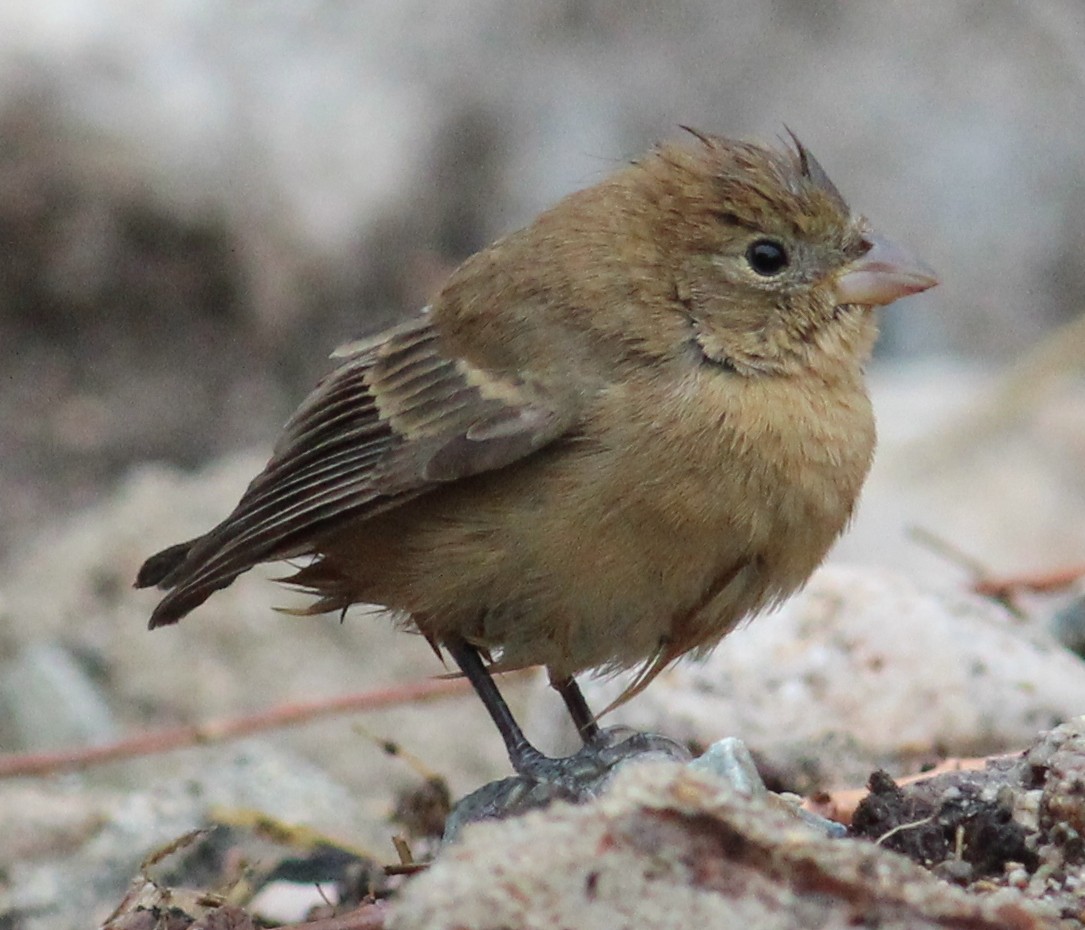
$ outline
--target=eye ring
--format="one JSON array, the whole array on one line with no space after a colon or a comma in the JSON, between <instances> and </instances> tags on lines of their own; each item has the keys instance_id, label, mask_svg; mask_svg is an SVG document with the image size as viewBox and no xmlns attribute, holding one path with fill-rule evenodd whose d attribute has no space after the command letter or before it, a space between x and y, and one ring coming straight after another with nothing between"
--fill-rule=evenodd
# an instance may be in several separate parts
<instances>
[{"instance_id":1,"label":"eye ring","mask_svg":"<svg viewBox=\"0 0 1085 930\"><path fill-rule=\"evenodd\" d=\"M754 272L763 277L772 277L781 273L789 265L789 257L784 246L776 240L768 239L759 239L750 244L746 251L745 256L750 267Z\"/></svg>"}]
</instances>

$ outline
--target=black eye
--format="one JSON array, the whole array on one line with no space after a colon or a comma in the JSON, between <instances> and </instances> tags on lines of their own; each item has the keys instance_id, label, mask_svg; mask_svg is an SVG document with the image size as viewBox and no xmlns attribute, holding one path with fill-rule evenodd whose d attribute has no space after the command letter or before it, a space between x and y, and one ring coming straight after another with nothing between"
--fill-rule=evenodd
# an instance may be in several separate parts
<instances>
[{"instance_id":1,"label":"black eye","mask_svg":"<svg viewBox=\"0 0 1085 930\"><path fill-rule=\"evenodd\" d=\"M768 277L778 274L788 265L788 256L786 251L780 243L767 239L760 239L751 244L746 251L746 258L750 266L757 274Z\"/></svg>"}]
</instances>

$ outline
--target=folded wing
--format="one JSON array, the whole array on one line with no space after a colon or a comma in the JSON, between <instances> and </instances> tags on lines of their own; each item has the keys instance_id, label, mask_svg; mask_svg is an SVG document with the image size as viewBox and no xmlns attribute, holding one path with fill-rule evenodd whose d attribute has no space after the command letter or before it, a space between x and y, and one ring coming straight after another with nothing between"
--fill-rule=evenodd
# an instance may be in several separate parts
<instances>
[{"instance_id":1,"label":"folded wing","mask_svg":"<svg viewBox=\"0 0 1085 930\"><path fill-rule=\"evenodd\" d=\"M175 622L257 563L311 553L315 540L343 525L385 511L440 485L507 465L541 448L569 428L574 412L548 398L545 390L526 379L501 378L444 353L429 314L423 314L372 339L350 345L339 352L346 360L319 384L287 424L268 464L249 486L233 513L205 536L171 547L147 560L137 577L137 587L156 586L171 590L152 613L151 628Z\"/></svg>"}]
</instances>

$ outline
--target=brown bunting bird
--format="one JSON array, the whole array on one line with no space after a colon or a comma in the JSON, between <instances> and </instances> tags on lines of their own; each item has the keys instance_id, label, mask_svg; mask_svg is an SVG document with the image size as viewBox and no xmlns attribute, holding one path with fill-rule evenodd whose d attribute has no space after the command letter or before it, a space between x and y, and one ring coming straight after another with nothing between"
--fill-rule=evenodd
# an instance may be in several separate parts
<instances>
[{"instance_id":1,"label":"brown bunting bird","mask_svg":"<svg viewBox=\"0 0 1085 930\"><path fill-rule=\"evenodd\" d=\"M476 689L503 735L513 767L523 776L545 775L547 759L527 741L501 697L489 672L544 664L587 744L601 732L573 677L584 670L640 669L627 698L680 656L709 650L742 619L782 600L805 582L849 520L871 462L876 430L862 372L877 334L874 308L935 285L933 273L854 214L818 163L794 137L779 149L693 132L691 143L664 145L589 189L581 190L460 265L428 307L398 325L338 350L339 363L289 420L270 460L229 516L206 534L148 558L136 583L168 590L149 620L152 628L174 623L259 562L306 558L289 582L317 596L306 613L342 611L354 603L384 605L451 657Z\"/></svg>"}]
</instances>

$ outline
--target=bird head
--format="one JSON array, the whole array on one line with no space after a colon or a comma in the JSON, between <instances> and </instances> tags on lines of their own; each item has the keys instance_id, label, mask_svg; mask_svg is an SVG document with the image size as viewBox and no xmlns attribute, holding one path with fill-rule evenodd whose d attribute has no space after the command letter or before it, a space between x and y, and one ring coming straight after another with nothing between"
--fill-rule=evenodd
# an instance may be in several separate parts
<instances>
[{"instance_id":1,"label":"bird head","mask_svg":"<svg viewBox=\"0 0 1085 930\"><path fill-rule=\"evenodd\" d=\"M743 373L785 374L814 368L829 373L843 365L862 366L877 330L871 309L932 287L938 281L931 270L900 247L876 233L863 215L853 212L820 165L793 134L781 148L728 140L694 131L695 146L670 145L657 150L639 164L645 197L652 199L657 228L651 233L667 253L679 302L692 327L694 343L708 359Z\"/></svg>"}]
</instances>

